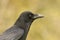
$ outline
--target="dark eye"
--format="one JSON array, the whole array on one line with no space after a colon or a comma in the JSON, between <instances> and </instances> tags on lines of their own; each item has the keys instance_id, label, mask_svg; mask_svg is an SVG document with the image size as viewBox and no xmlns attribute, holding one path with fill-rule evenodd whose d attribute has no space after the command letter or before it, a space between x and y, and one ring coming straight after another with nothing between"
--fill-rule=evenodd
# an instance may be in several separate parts
<instances>
[{"instance_id":1,"label":"dark eye","mask_svg":"<svg viewBox=\"0 0 60 40\"><path fill-rule=\"evenodd\" d=\"M31 20L33 18L33 14L30 14L29 17Z\"/></svg>"},{"instance_id":2,"label":"dark eye","mask_svg":"<svg viewBox=\"0 0 60 40\"><path fill-rule=\"evenodd\" d=\"M29 17L32 17L32 15L29 15Z\"/></svg>"}]
</instances>

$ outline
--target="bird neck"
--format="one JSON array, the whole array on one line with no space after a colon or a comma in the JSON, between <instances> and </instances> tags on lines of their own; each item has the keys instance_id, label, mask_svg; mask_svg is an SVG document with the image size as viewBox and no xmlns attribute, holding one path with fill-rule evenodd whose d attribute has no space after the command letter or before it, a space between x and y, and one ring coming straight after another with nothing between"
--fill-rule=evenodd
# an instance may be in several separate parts
<instances>
[{"instance_id":1,"label":"bird neck","mask_svg":"<svg viewBox=\"0 0 60 40\"><path fill-rule=\"evenodd\" d=\"M18 40L26 40L30 27L31 23L27 23L25 27L23 36Z\"/></svg>"},{"instance_id":2,"label":"bird neck","mask_svg":"<svg viewBox=\"0 0 60 40\"><path fill-rule=\"evenodd\" d=\"M24 29L26 24L25 23L23 19L24 18L20 18L20 20L18 17L18 19L15 23L14 25L18 25L16 26L19 27L23 29Z\"/></svg>"},{"instance_id":3,"label":"bird neck","mask_svg":"<svg viewBox=\"0 0 60 40\"><path fill-rule=\"evenodd\" d=\"M33 21L31 21L27 23L23 20L17 20L15 24L15 26L16 24L18 28L19 27L23 29L24 30L24 34L23 35L19 40L26 40L27 35L30 28L31 24Z\"/></svg>"}]
</instances>

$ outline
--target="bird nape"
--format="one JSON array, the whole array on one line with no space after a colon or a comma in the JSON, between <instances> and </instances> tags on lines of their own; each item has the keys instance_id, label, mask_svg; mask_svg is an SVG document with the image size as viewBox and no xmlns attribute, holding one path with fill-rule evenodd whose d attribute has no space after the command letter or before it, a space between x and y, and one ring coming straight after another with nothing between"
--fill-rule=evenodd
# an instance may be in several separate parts
<instances>
[{"instance_id":1,"label":"bird nape","mask_svg":"<svg viewBox=\"0 0 60 40\"><path fill-rule=\"evenodd\" d=\"M35 14L33 14L33 13L29 11L24 11L26 12L22 12L21 14L13 26L14 27L12 27L8 29L1 35L0 36L0 40L26 40L27 35L30 28L30 26L35 19L41 18L45 17L43 15Z\"/></svg>"},{"instance_id":2,"label":"bird nape","mask_svg":"<svg viewBox=\"0 0 60 40\"><path fill-rule=\"evenodd\" d=\"M24 34L21 36L22 37L18 39L20 40L26 40L27 35L31 25L34 20L38 18L43 18L45 16L38 14L33 14L33 13L29 11L24 11L26 12L22 12L21 16L19 16L19 17L15 24L16 25L24 30Z\"/></svg>"}]
</instances>

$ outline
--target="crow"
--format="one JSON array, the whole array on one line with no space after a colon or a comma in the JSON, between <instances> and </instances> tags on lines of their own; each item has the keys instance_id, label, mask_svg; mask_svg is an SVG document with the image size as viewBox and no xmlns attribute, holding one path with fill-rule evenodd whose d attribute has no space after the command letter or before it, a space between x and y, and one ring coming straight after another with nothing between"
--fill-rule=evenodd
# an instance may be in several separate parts
<instances>
[{"instance_id":1,"label":"crow","mask_svg":"<svg viewBox=\"0 0 60 40\"><path fill-rule=\"evenodd\" d=\"M38 18L43 18L45 16L37 14L33 14L33 13L29 11L25 11L23 12L22 12L20 16L18 18L14 25L10 28L8 29L4 32L2 33L4 34L0 35L0 40L26 40L27 35L29 31L31 25L34 20Z\"/></svg>"}]
</instances>

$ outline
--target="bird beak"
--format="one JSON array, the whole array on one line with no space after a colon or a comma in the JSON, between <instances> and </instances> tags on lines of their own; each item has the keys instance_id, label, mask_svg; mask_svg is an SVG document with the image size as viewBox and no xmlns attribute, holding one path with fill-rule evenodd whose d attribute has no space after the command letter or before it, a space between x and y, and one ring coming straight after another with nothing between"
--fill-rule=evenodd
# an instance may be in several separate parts
<instances>
[{"instance_id":1,"label":"bird beak","mask_svg":"<svg viewBox=\"0 0 60 40\"><path fill-rule=\"evenodd\" d=\"M32 18L36 19L39 18L43 18L44 16L40 14L34 14L34 17Z\"/></svg>"}]
</instances>

